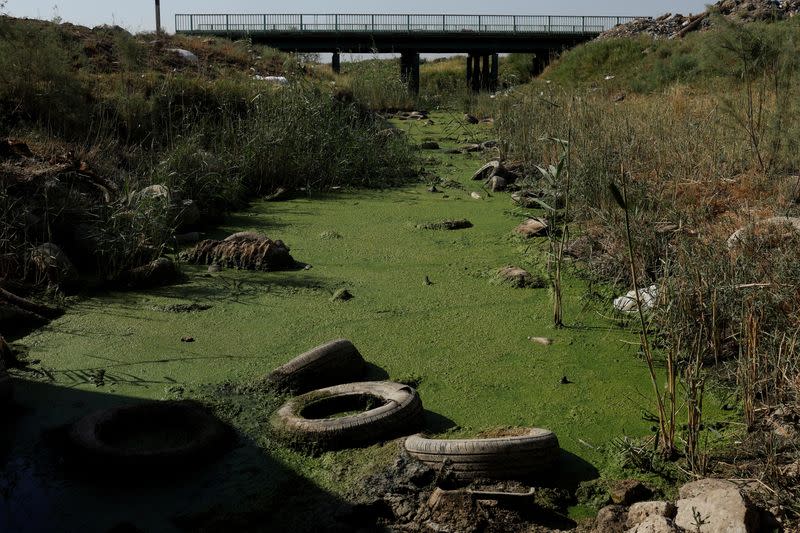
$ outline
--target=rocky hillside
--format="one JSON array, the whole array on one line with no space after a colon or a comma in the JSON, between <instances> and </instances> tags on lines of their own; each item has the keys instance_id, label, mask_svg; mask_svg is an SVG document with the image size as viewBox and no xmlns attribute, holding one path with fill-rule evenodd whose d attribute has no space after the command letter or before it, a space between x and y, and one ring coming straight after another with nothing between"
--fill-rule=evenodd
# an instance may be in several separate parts
<instances>
[{"instance_id":1,"label":"rocky hillside","mask_svg":"<svg viewBox=\"0 0 800 533\"><path fill-rule=\"evenodd\" d=\"M800 0L721 0L706 11L700 14L685 16L681 14L668 13L656 18L642 18L617 26L601 35L601 39L625 37L637 35L649 35L659 38L679 38L693 31L702 31L713 26L713 15L718 14L733 22L744 22L782 20L793 17L800 12Z\"/></svg>"}]
</instances>

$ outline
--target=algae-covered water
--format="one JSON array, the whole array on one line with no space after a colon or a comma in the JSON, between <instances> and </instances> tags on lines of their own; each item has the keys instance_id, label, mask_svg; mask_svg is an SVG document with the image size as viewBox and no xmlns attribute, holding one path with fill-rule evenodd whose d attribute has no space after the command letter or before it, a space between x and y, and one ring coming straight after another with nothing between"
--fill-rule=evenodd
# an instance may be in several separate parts
<instances>
[{"instance_id":1,"label":"algae-covered water","mask_svg":"<svg viewBox=\"0 0 800 533\"><path fill-rule=\"evenodd\" d=\"M212 466L199 465L194 472L130 486L125 478L108 471L101 480L77 478L58 469L42 451L42 433L99 407L145 399L192 397L213 384L250 382L311 347L341 336L352 340L372 366L372 377L418 382L429 430L463 436L502 426L537 426L553 429L571 458L565 470L585 472L605 459L598 448L619 436L648 434L651 424L642 418L642 410L650 407L651 390L644 364L636 356L636 336L605 317L610 306L586 298L587 286L573 277L566 280L565 319L570 328L551 329L551 299L547 289L518 289L490 282L493 269L509 265L538 268L547 249L546 241L522 242L511 231L523 219L506 194L489 194L468 178L482 162L479 156L425 152L431 172L463 185L428 193L426 182L389 190L347 191L271 203L255 202L249 210L230 217L211 237L252 229L288 243L296 260L312 265L310 270L270 273L224 271L210 274L202 267L183 266L188 280L183 284L146 292L100 294L80 299L63 317L22 340L41 375L15 374L21 411L16 418L6 483L0 482L0 530L30 530L99 531L130 522L146 532L196 527L175 519L209 509L246 510L255 506L264 527L289 524L302 530L309 518L286 518L312 506L334 508L345 491L357 486L359 476L391 461L394 445L308 457L261 441L258 424L267 424L270 406L263 405L251 421L247 441ZM404 123L417 140L432 138L445 147L491 134L490 126L465 127L442 115L432 117L440 124ZM456 231L418 230L417 224L466 217L474 227ZM207 303L207 311L171 313L169 305ZM331 294L346 287L355 297L347 302L331 302ZM550 347L531 342L528 337L549 337L555 341Z\"/></svg>"}]
</instances>

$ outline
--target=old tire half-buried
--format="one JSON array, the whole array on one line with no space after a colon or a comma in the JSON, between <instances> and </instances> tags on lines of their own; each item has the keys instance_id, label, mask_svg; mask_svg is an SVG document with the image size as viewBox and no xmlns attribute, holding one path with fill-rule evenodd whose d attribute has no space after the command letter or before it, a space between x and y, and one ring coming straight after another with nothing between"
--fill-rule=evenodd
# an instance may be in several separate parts
<instances>
[{"instance_id":1,"label":"old tire half-buried","mask_svg":"<svg viewBox=\"0 0 800 533\"><path fill-rule=\"evenodd\" d=\"M328 449L350 447L372 444L391 438L410 433L420 421L423 410L421 401L415 389L406 385L389 382L362 382L345 384L314 391L291 399L278 410L272 422L275 429L294 444L313 445Z\"/></svg>"},{"instance_id":2,"label":"old tire half-buried","mask_svg":"<svg viewBox=\"0 0 800 533\"><path fill-rule=\"evenodd\" d=\"M488 478L493 479L525 479L534 478L552 467L560 453L559 443L555 434L547 430L533 428L507 436L493 438L450 440L425 438L420 435L413 435L405 440L405 449L410 455L433 469L448 468L457 478L468 479Z\"/></svg>"},{"instance_id":3,"label":"old tire half-buried","mask_svg":"<svg viewBox=\"0 0 800 533\"><path fill-rule=\"evenodd\" d=\"M119 407L98 411L81 419L70 427L69 438L72 449L82 462L103 468L112 467L130 471L172 470L187 467L196 468L201 461L211 459L224 450L232 437L231 429L195 402L181 401L177 402L153 402Z\"/></svg>"},{"instance_id":4,"label":"old tire half-buried","mask_svg":"<svg viewBox=\"0 0 800 533\"><path fill-rule=\"evenodd\" d=\"M287 390L297 393L309 391L317 388L355 381L363 376L365 367L365 361L353 343L345 339L338 339L316 347L298 356L270 373L266 379L268 385L279 390Z\"/></svg>"}]
</instances>

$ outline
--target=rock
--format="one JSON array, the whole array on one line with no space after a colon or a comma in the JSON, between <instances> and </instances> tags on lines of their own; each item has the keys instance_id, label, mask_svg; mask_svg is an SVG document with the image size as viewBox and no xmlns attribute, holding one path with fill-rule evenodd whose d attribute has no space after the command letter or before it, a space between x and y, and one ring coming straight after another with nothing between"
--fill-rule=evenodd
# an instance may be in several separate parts
<instances>
[{"instance_id":1,"label":"rock","mask_svg":"<svg viewBox=\"0 0 800 533\"><path fill-rule=\"evenodd\" d=\"M58 284L65 283L67 284L76 282L79 276L77 271L72 262L58 246L52 243L45 243L33 249L31 256L31 261L36 269L37 273L51 283Z\"/></svg>"},{"instance_id":2,"label":"rock","mask_svg":"<svg viewBox=\"0 0 800 533\"><path fill-rule=\"evenodd\" d=\"M183 200L178 207L179 211L176 220L176 224L179 229L185 229L190 228L198 224L202 217L201 211L197 205L193 200Z\"/></svg>"},{"instance_id":3,"label":"rock","mask_svg":"<svg viewBox=\"0 0 800 533\"><path fill-rule=\"evenodd\" d=\"M800 232L800 217L771 217L773 218L764 219L743 227L734 232L727 240L727 247L731 249L742 243L747 237L757 231L769 228L775 228L786 227L793 233Z\"/></svg>"},{"instance_id":4,"label":"rock","mask_svg":"<svg viewBox=\"0 0 800 533\"><path fill-rule=\"evenodd\" d=\"M195 341L195 339L193 337L189 336L185 336L181 338L181 342L186 343L194 343Z\"/></svg>"},{"instance_id":5,"label":"rock","mask_svg":"<svg viewBox=\"0 0 800 533\"><path fill-rule=\"evenodd\" d=\"M544 337L528 337L528 340L534 343L539 344L543 346L550 346L555 342L553 341L555 340Z\"/></svg>"},{"instance_id":6,"label":"rock","mask_svg":"<svg viewBox=\"0 0 800 533\"><path fill-rule=\"evenodd\" d=\"M483 166L477 171L472 175L472 180L476 181L480 180L485 181L491 179L500 170L501 166L499 161L494 160L489 162Z\"/></svg>"},{"instance_id":7,"label":"rock","mask_svg":"<svg viewBox=\"0 0 800 533\"><path fill-rule=\"evenodd\" d=\"M439 150L440 146L437 142L433 141L426 141L422 143L421 142L420 148L424 150Z\"/></svg>"},{"instance_id":8,"label":"rock","mask_svg":"<svg viewBox=\"0 0 800 533\"><path fill-rule=\"evenodd\" d=\"M622 533L626 530L625 525L627 517L627 512L624 506L617 505L611 505L600 509L595 520L593 533Z\"/></svg>"},{"instance_id":9,"label":"rock","mask_svg":"<svg viewBox=\"0 0 800 533\"><path fill-rule=\"evenodd\" d=\"M636 526L628 530L628 533L676 533L678 530L670 519L664 517L662 516L654 515L648 517Z\"/></svg>"},{"instance_id":10,"label":"rock","mask_svg":"<svg viewBox=\"0 0 800 533\"><path fill-rule=\"evenodd\" d=\"M332 302L337 302L341 301L345 302L353 299L354 297L350 291L346 289L338 289L333 295L330 300Z\"/></svg>"},{"instance_id":11,"label":"rock","mask_svg":"<svg viewBox=\"0 0 800 533\"><path fill-rule=\"evenodd\" d=\"M628 511L628 516L626 524L628 528L634 528L649 518L654 517L673 518L676 512L676 508L674 504L670 502L658 501L647 501L633 504Z\"/></svg>"},{"instance_id":12,"label":"rock","mask_svg":"<svg viewBox=\"0 0 800 533\"><path fill-rule=\"evenodd\" d=\"M499 281L510 285L517 288L543 288L546 284L545 280L540 277L535 277L525 270L514 266L510 266L498 270L496 276Z\"/></svg>"},{"instance_id":13,"label":"rock","mask_svg":"<svg viewBox=\"0 0 800 533\"><path fill-rule=\"evenodd\" d=\"M680 489L681 499L676 503L677 513L675 520L676 525L689 531L701 533L754 533L759 530L759 513L741 493L736 486L723 480L701 480L687 485Z\"/></svg>"},{"instance_id":14,"label":"rock","mask_svg":"<svg viewBox=\"0 0 800 533\"><path fill-rule=\"evenodd\" d=\"M530 218L515 228L514 232L526 238L538 237L546 235L548 230L548 225L546 221L538 218Z\"/></svg>"},{"instance_id":15,"label":"rock","mask_svg":"<svg viewBox=\"0 0 800 533\"><path fill-rule=\"evenodd\" d=\"M643 288L638 290L643 312L650 312L658 305L659 297L659 289L655 284L647 288ZM626 295L615 299L613 305L616 310L621 313L634 313L638 312L637 306L636 295L636 291L629 291Z\"/></svg>"},{"instance_id":16,"label":"rock","mask_svg":"<svg viewBox=\"0 0 800 533\"><path fill-rule=\"evenodd\" d=\"M506 190L508 184L505 178L500 176L496 175L490 179L489 185L492 192L498 192Z\"/></svg>"},{"instance_id":17,"label":"rock","mask_svg":"<svg viewBox=\"0 0 800 533\"><path fill-rule=\"evenodd\" d=\"M632 479L627 479L615 483L612 487L610 492L613 503L620 505L628 506L646 499L652 496L652 491L638 480Z\"/></svg>"},{"instance_id":18,"label":"rock","mask_svg":"<svg viewBox=\"0 0 800 533\"><path fill-rule=\"evenodd\" d=\"M156 200L168 203L171 201L171 195L169 189L165 186L160 184L156 184L147 187L135 193L134 196L138 201Z\"/></svg>"},{"instance_id":19,"label":"rock","mask_svg":"<svg viewBox=\"0 0 800 533\"><path fill-rule=\"evenodd\" d=\"M714 490L724 490L733 489L738 490L738 486L732 482L724 479L708 478L687 483L680 487L679 492L680 499L687 499L696 497L706 492Z\"/></svg>"},{"instance_id":20,"label":"rock","mask_svg":"<svg viewBox=\"0 0 800 533\"><path fill-rule=\"evenodd\" d=\"M142 289L167 285L176 281L180 278L180 273L175 263L170 259L165 257L161 257L145 265L135 268L123 273L118 280L129 288L136 289Z\"/></svg>"},{"instance_id":21,"label":"rock","mask_svg":"<svg viewBox=\"0 0 800 533\"><path fill-rule=\"evenodd\" d=\"M470 198L477 200L481 200L482 198L482 197L479 193L475 192L472 192L470 196L472 197Z\"/></svg>"},{"instance_id":22,"label":"rock","mask_svg":"<svg viewBox=\"0 0 800 533\"><path fill-rule=\"evenodd\" d=\"M171 48L166 50L177 55L186 61L195 64L199 62L199 58L195 54L190 51L184 49L176 48Z\"/></svg>"},{"instance_id":23,"label":"rock","mask_svg":"<svg viewBox=\"0 0 800 533\"><path fill-rule=\"evenodd\" d=\"M7 159L13 159L30 158L34 155L26 143L17 140L3 139L0 142L0 158Z\"/></svg>"},{"instance_id":24,"label":"rock","mask_svg":"<svg viewBox=\"0 0 800 533\"><path fill-rule=\"evenodd\" d=\"M464 121L469 124L478 124L480 121L474 116L469 114L465 114L463 118Z\"/></svg>"},{"instance_id":25,"label":"rock","mask_svg":"<svg viewBox=\"0 0 800 533\"><path fill-rule=\"evenodd\" d=\"M482 148L480 144L476 144L472 143L470 144L462 145L461 150L466 152L469 153L473 153L478 152L482 150Z\"/></svg>"}]
</instances>

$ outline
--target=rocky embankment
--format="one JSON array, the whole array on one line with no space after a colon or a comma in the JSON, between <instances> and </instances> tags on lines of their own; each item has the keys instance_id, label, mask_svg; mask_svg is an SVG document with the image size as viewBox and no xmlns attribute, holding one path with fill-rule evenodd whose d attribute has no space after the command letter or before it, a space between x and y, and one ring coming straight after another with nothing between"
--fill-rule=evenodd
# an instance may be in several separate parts
<instances>
[{"instance_id":1,"label":"rocky embankment","mask_svg":"<svg viewBox=\"0 0 800 533\"><path fill-rule=\"evenodd\" d=\"M619 25L600 35L601 39L626 37L638 35L648 35L658 38L679 38L691 32L704 30L713 26L712 14L718 14L734 22L745 22L779 20L790 18L800 13L800 0L722 0L703 13L685 16L681 14L668 13L656 18L640 18L625 24Z\"/></svg>"}]
</instances>

